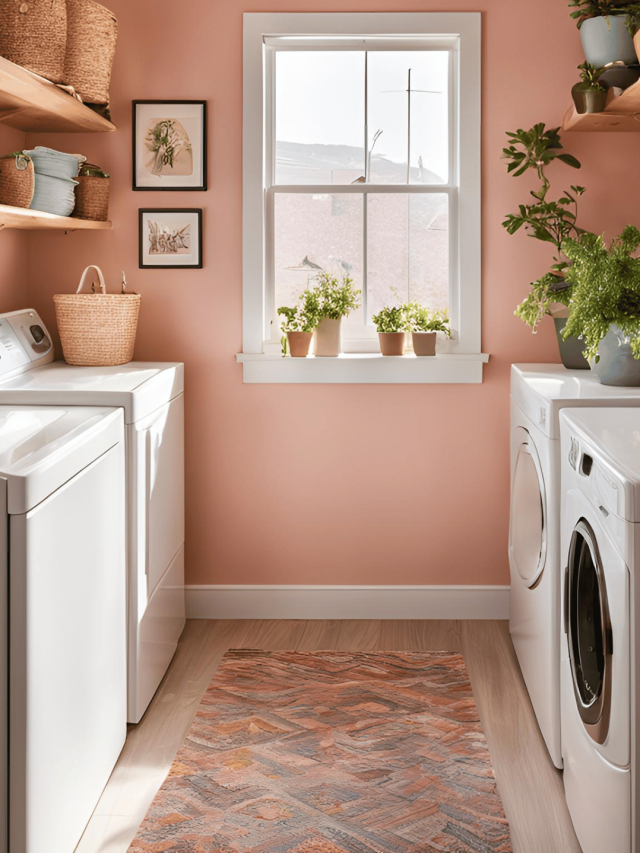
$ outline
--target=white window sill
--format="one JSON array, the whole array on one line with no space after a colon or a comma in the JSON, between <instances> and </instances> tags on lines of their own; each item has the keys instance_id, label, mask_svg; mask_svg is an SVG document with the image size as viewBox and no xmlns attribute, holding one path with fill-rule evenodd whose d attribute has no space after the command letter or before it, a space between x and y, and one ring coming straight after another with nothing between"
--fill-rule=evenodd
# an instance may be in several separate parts
<instances>
[{"instance_id":1,"label":"white window sill","mask_svg":"<svg viewBox=\"0 0 640 853\"><path fill-rule=\"evenodd\" d=\"M235 359L243 365L243 383L343 383L394 384L399 383L420 384L436 383L459 384L477 384L482 382L483 364L489 361L489 355L484 353L456 354L442 354L431 357L417 357L413 354L395 357L383 356L379 353L344 353L337 357L320 357L294 358L273 354L239 353Z\"/></svg>"}]
</instances>

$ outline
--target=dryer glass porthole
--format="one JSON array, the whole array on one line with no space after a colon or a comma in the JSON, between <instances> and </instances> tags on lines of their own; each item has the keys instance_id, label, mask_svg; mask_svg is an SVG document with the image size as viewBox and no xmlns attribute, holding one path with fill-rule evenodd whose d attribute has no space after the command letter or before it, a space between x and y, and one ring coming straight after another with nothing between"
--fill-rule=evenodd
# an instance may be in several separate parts
<instances>
[{"instance_id":1,"label":"dryer glass porthole","mask_svg":"<svg viewBox=\"0 0 640 853\"><path fill-rule=\"evenodd\" d=\"M570 546L567 585L567 622L569 651L575 696L580 715L590 736L598 743L603 743L607 735L610 712L611 644L611 629L602 567L596 542L590 527L582 520L574 530Z\"/></svg>"},{"instance_id":2,"label":"dryer glass porthole","mask_svg":"<svg viewBox=\"0 0 640 853\"><path fill-rule=\"evenodd\" d=\"M510 547L512 559L520 576L528 587L534 587L539 581L544 568L546 557L546 517L544 483L537 453L529 438L519 446L515 467L512 488L512 503L510 517ZM523 434L528 437L528 433L523 430Z\"/></svg>"}]
</instances>

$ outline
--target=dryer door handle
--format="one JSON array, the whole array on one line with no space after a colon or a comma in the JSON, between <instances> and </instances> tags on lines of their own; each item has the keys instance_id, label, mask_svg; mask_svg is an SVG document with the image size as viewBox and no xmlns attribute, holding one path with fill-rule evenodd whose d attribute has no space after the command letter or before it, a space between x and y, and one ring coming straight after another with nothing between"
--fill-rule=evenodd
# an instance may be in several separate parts
<instances>
[{"instance_id":1,"label":"dryer door handle","mask_svg":"<svg viewBox=\"0 0 640 853\"><path fill-rule=\"evenodd\" d=\"M563 596L563 619L564 633L567 634L568 632L569 604L569 567L568 564L564 571Z\"/></svg>"}]
</instances>

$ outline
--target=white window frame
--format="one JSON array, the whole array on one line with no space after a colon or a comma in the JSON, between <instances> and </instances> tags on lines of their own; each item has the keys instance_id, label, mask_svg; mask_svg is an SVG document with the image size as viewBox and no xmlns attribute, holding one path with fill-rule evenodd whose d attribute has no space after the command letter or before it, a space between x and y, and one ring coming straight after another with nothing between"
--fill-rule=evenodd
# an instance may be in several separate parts
<instances>
[{"instance_id":1,"label":"white window frame","mask_svg":"<svg viewBox=\"0 0 640 853\"><path fill-rule=\"evenodd\" d=\"M450 382L477 383L482 381L482 365L489 357L481 352L480 129L480 79L481 13L244 13L243 212L243 352L238 355L245 382L383 382ZM451 49L455 66L450 104L454 122L452 170L448 183L432 188L448 194L451 220L450 263L452 269L451 308L455 340L441 347L436 357L418 358L411 354L400 358L382 357L379 352L348 352L336 358L284 359L266 333L267 315L272 307L268 286L268 268L273 235L268 233L267 202L274 197L266 191L266 178L272 169L266 154L270 148L272 106L269 85L269 42L285 37L309 40L330 37L387 37L413 44L426 37ZM371 192L385 191L386 187L369 184ZM331 191L342 193L347 187L333 187Z\"/></svg>"}]
</instances>

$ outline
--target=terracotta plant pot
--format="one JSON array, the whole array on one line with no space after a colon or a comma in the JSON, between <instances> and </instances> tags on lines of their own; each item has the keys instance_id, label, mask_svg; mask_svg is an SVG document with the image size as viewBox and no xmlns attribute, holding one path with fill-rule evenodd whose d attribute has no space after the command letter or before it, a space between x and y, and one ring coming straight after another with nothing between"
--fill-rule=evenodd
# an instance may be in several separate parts
<instances>
[{"instance_id":1,"label":"terracotta plant pot","mask_svg":"<svg viewBox=\"0 0 640 853\"><path fill-rule=\"evenodd\" d=\"M434 356L436 348L436 332L413 332L412 335L413 348L416 356Z\"/></svg>"},{"instance_id":2,"label":"terracotta plant pot","mask_svg":"<svg viewBox=\"0 0 640 853\"><path fill-rule=\"evenodd\" d=\"M341 319L332 319L324 317L314 332L314 355L322 357L337 357L341 351Z\"/></svg>"},{"instance_id":3,"label":"terracotta plant pot","mask_svg":"<svg viewBox=\"0 0 640 853\"><path fill-rule=\"evenodd\" d=\"M386 333L378 333L381 352L383 356L402 356L404 351L405 339L405 332L388 332Z\"/></svg>"},{"instance_id":4,"label":"terracotta plant pot","mask_svg":"<svg viewBox=\"0 0 640 853\"><path fill-rule=\"evenodd\" d=\"M312 332L287 332L287 335L290 357L300 357L304 358L308 355L313 334Z\"/></svg>"}]
</instances>

